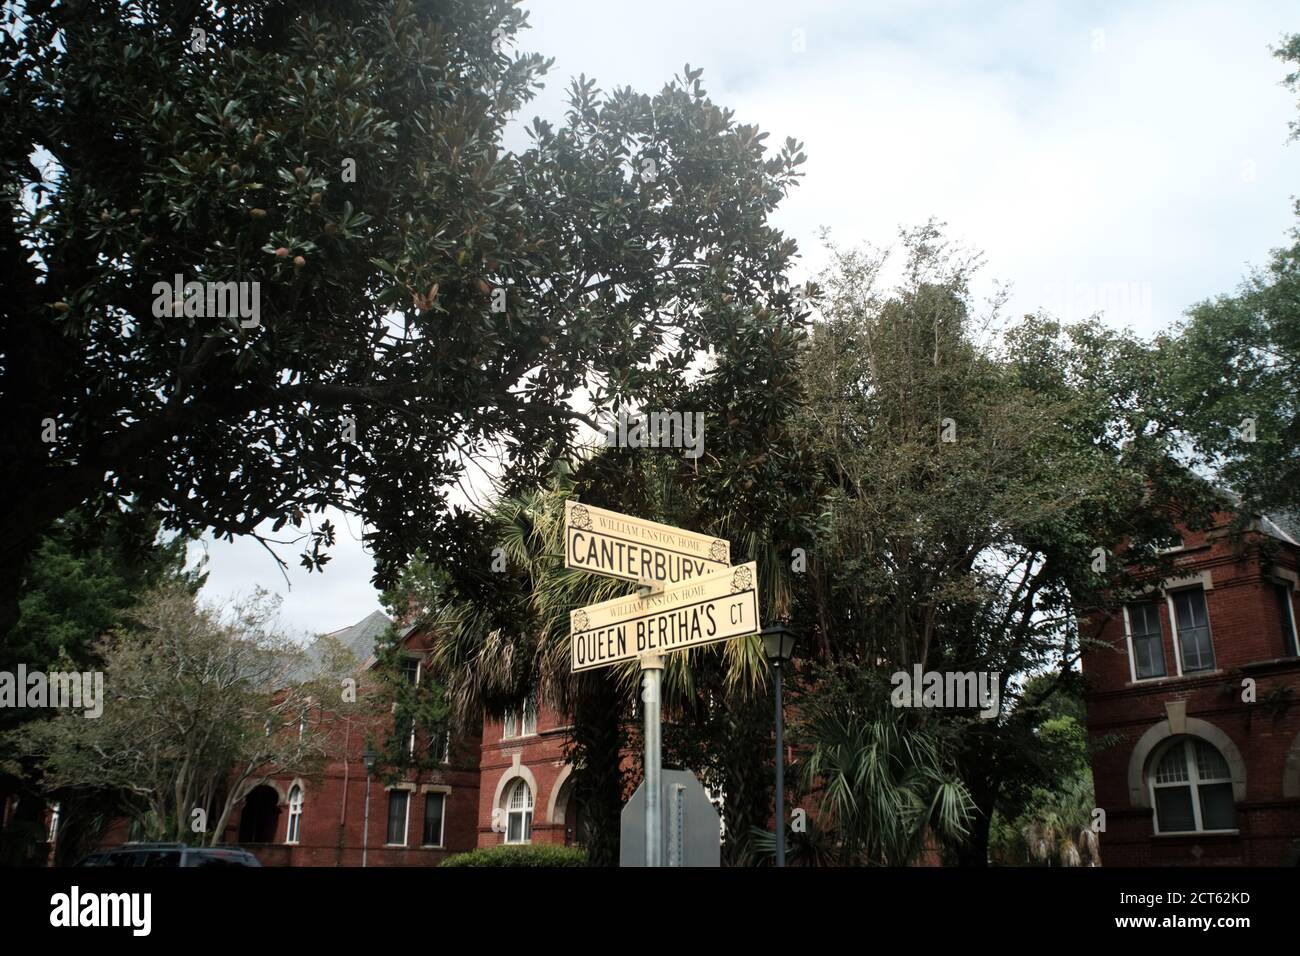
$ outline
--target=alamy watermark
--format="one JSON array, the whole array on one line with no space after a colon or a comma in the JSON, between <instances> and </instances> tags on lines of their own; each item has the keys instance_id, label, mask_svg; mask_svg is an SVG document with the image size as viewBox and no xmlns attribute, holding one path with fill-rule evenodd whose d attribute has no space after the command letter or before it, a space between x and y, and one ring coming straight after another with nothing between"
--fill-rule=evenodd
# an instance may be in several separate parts
<instances>
[{"instance_id":1,"label":"alamy watermark","mask_svg":"<svg viewBox=\"0 0 1300 956\"><path fill-rule=\"evenodd\" d=\"M1102 282L1082 281L1068 278L1063 282L1057 281L1045 283L1043 308L1065 321L1077 321L1084 320L1098 313L1102 313L1112 320L1131 323L1151 321L1153 314L1153 283L1146 281L1116 281Z\"/></svg>"},{"instance_id":2,"label":"alamy watermark","mask_svg":"<svg viewBox=\"0 0 1300 956\"><path fill-rule=\"evenodd\" d=\"M896 707L917 707L980 708L979 717L987 719L997 716L1000 710L1000 672L922 672L921 664L914 664L911 672L899 671L891 675L891 703Z\"/></svg>"},{"instance_id":3,"label":"alamy watermark","mask_svg":"<svg viewBox=\"0 0 1300 956\"><path fill-rule=\"evenodd\" d=\"M686 457L695 459L703 454L704 427L704 414L672 411L666 412L650 412L644 415L630 415L623 410L603 431L604 447L648 448L686 448Z\"/></svg>"},{"instance_id":4,"label":"alamy watermark","mask_svg":"<svg viewBox=\"0 0 1300 956\"><path fill-rule=\"evenodd\" d=\"M82 709L86 718L99 718L103 712L103 672L56 672L28 671L25 664L19 664L16 673L0 670L0 707Z\"/></svg>"},{"instance_id":5,"label":"alamy watermark","mask_svg":"<svg viewBox=\"0 0 1300 956\"><path fill-rule=\"evenodd\" d=\"M188 317L239 317L241 327L248 328L257 327L260 323L260 283L256 281L184 281L182 274L176 274L172 283L161 281L154 284L152 292L155 297L152 308L153 314L157 318Z\"/></svg>"},{"instance_id":6,"label":"alamy watermark","mask_svg":"<svg viewBox=\"0 0 1300 956\"><path fill-rule=\"evenodd\" d=\"M67 893L56 893L50 897L51 911L49 919L51 927L62 928L95 927L130 927L134 936L149 936L151 931L151 892L83 892L74 884Z\"/></svg>"}]
</instances>

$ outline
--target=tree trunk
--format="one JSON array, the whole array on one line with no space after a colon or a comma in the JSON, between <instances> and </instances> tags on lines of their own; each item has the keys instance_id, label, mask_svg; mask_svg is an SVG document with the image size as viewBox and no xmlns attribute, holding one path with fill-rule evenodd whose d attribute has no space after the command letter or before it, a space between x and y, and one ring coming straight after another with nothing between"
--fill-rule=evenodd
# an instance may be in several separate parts
<instances>
[{"instance_id":1,"label":"tree trunk","mask_svg":"<svg viewBox=\"0 0 1300 956\"><path fill-rule=\"evenodd\" d=\"M582 809L588 832L574 835L585 842L589 866L618 866L621 818L625 781L621 765L625 739L623 728L624 701L609 672L602 670L595 673L580 676L574 706L574 728L569 757L575 768L573 801Z\"/></svg>"},{"instance_id":2,"label":"tree trunk","mask_svg":"<svg viewBox=\"0 0 1300 956\"><path fill-rule=\"evenodd\" d=\"M953 848L959 866L983 868L988 866L988 849L992 814L996 800L996 790L985 789L978 791L972 790L976 811L970 825L970 835L968 841Z\"/></svg>"},{"instance_id":3,"label":"tree trunk","mask_svg":"<svg viewBox=\"0 0 1300 956\"><path fill-rule=\"evenodd\" d=\"M727 739L729 743L724 754L726 838L723 854L723 865L739 866L751 864L752 833L755 828L767 829L770 817L775 813L774 825L781 828L787 820L782 808L774 808L774 701L768 697L745 701L729 700L726 706ZM787 798L791 791L787 785Z\"/></svg>"}]
</instances>

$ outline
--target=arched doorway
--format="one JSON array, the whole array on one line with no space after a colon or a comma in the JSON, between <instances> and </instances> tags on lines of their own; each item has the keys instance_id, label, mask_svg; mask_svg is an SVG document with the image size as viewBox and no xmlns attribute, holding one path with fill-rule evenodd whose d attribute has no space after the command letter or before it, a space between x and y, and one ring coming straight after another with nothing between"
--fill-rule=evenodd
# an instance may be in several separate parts
<instances>
[{"instance_id":1,"label":"arched doorway","mask_svg":"<svg viewBox=\"0 0 1300 956\"><path fill-rule=\"evenodd\" d=\"M575 796L574 778L570 776L562 782L556 797L556 810L552 817L553 822L562 824L564 829L564 845L569 846L584 846L588 841L586 816L580 802Z\"/></svg>"},{"instance_id":2,"label":"arched doorway","mask_svg":"<svg viewBox=\"0 0 1300 956\"><path fill-rule=\"evenodd\" d=\"M266 785L259 785L251 790L244 798L239 827L239 843L272 843L276 841L280 811L279 804L279 795L273 787Z\"/></svg>"}]
</instances>

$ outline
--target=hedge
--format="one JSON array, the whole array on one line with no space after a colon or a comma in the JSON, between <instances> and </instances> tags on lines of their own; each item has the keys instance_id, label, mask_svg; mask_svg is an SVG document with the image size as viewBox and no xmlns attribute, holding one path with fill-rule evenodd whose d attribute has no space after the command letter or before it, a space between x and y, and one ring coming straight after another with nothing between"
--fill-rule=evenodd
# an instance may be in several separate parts
<instances>
[{"instance_id":1,"label":"hedge","mask_svg":"<svg viewBox=\"0 0 1300 956\"><path fill-rule=\"evenodd\" d=\"M450 857L442 862L442 867L586 867L586 854L582 849L556 845L538 844L534 845L503 845L478 849Z\"/></svg>"}]
</instances>

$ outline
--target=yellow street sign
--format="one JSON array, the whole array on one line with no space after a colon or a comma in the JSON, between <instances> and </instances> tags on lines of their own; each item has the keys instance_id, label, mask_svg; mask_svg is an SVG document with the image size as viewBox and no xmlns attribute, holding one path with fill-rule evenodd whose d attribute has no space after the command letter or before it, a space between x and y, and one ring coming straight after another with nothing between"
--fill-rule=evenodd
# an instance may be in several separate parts
<instances>
[{"instance_id":1,"label":"yellow street sign","mask_svg":"<svg viewBox=\"0 0 1300 956\"><path fill-rule=\"evenodd\" d=\"M572 671L577 672L653 654L661 654L759 632L756 562L750 562L694 580L668 586L660 593L644 597L633 595L612 599L571 612Z\"/></svg>"},{"instance_id":2,"label":"yellow street sign","mask_svg":"<svg viewBox=\"0 0 1300 956\"><path fill-rule=\"evenodd\" d=\"M571 501L566 503L565 524L565 567L582 570L640 583L672 584L702 577L730 566L730 546L728 541Z\"/></svg>"}]
</instances>

